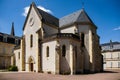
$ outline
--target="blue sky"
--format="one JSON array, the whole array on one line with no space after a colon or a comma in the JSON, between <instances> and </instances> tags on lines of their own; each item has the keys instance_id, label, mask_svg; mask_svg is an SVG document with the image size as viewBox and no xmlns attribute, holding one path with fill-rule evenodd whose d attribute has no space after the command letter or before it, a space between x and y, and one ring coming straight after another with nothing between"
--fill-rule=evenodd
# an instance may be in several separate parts
<instances>
[{"instance_id":1,"label":"blue sky","mask_svg":"<svg viewBox=\"0 0 120 80\"><path fill-rule=\"evenodd\" d=\"M36 5L50 13L55 16L59 18L60 18L78 10L80 10L82 7L82 1L84 2L84 8L87 13L92 20L97 26L98 28L97 32L100 37L100 43L105 43L110 41L108 40L116 41L120 41L120 4L120 0L4 0L0 0L0 32L7 33L9 34L11 30L12 21L13 23L14 21L15 33L17 36L21 36L22 34L22 30L25 19L25 16L22 14L25 14L25 8L27 7L34 1Z\"/></svg>"}]
</instances>

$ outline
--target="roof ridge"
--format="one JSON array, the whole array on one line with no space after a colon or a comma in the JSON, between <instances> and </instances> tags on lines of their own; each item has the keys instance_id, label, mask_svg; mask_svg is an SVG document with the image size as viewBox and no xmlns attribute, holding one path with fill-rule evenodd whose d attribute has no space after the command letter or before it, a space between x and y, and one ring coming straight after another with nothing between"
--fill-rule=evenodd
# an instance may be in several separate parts
<instances>
[{"instance_id":1,"label":"roof ridge","mask_svg":"<svg viewBox=\"0 0 120 80\"><path fill-rule=\"evenodd\" d=\"M61 27L72 24L75 22L76 22L76 21L79 16L81 12L81 8L80 10L78 10L63 17L59 19L59 27Z\"/></svg>"},{"instance_id":2,"label":"roof ridge","mask_svg":"<svg viewBox=\"0 0 120 80\"><path fill-rule=\"evenodd\" d=\"M84 8L82 8L81 11L80 15L79 16L80 16L82 12L84 13L90 22L94 25L95 25L91 18L89 17ZM77 20L80 18L78 16L78 19Z\"/></svg>"},{"instance_id":3,"label":"roof ridge","mask_svg":"<svg viewBox=\"0 0 120 80\"><path fill-rule=\"evenodd\" d=\"M81 11L79 14L79 15L76 21L78 20L80 15L81 15L82 11L85 11L83 9L79 10Z\"/></svg>"},{"instance_id":4,"label":"roof ridge","mask_svg":"<svg viewBox=\"0 0 120 80\"><path fill-rule=\"evenodd\" d=\"M81 12L81 8L80 10L78 10L67 15L60 18L61 19L69 16L74 14L78 12Z\"/></svg>"}]
</instances>

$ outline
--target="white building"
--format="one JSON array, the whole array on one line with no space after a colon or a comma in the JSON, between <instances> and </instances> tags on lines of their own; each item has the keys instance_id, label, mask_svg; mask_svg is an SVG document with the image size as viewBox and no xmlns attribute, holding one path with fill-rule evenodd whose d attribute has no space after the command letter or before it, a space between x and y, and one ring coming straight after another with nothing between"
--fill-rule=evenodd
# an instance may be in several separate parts
<instances>
[{"instance_id":1,"label":"white building","mask_svg":"<svg viewBox=\"0 0 120 80\"><path fill-rule=\"evenodd\" d=\"M14 50L16 60L15 62L19 69L19 71L31 71L48 73L59 74L73 74L80 73L93 72L97 72L102 71L102 58L101 51L99 45L99 37L96 32L97 28L87 14L84 9L82 9L78 11L59 19L43 11L36 7L36 6L33 2L30 6L30 8L24 24L23 31L23 36L21 40L21 44L19 50L18 48Z\"/></svg>"},{"instance_id":2,"label":"white building","mask_svg":"<svg viewBox=\"0 0 120 80\"><path fill-rule=\"evenodd\" d=\"M102 47L102 53L104 60L104 69L120 69L120 42L114 42L110 41L110 43L106 43L101 45Z\"/></svg>"}]
</instances>

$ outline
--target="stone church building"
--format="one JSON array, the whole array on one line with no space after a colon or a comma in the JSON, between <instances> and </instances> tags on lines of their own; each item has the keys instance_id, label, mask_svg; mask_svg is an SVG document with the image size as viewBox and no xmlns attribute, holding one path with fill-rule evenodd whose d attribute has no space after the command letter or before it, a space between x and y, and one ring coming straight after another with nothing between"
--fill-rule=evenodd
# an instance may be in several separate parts
<instances>
[{"instance_id":1,"label":"stone church building","mask_svg":"<svg viewBox=\"0 0 120 80\"><path fill-rule=\"evenodd\" d=\"M38 8L36 6L33 2L30 6L30 8L23 27L23 35L21 41L20 47L15 48L14 53L15 65L18 66L19 71L28 71L40 72L56 74L74 74L79 73L94 72L98 72L102 71L102 60L101 50L99 44L99 37L96 32L97 28L85 11L86 10L82 9L78 11L59 19L46 12L45 12Z\"/></svg>"}]
</instances>

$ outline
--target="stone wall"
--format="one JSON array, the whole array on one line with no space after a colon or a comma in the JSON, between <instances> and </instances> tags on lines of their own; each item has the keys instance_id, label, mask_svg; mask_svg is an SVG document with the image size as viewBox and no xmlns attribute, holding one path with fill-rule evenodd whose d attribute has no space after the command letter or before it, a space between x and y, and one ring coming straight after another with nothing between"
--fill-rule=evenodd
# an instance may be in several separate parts
<instances>
[{"instance_id":1,"label":"stone wall","mask_svg":"<svg viewBox=\"0 0 120 80\"><path fill-rule=\"evenodd\" d=\"M0 68L9 68L7 67L11 66L11 57L13 54L14 46L16 45L12 44L11 44L0 42Z\"/></svg>"},{"instance_id":2,"label":"stone wall","mask_svg":"<svg viewBox=\"0 0 120 80\"><path fill-rule=\"evenodd\" d=\"M102 52L102 53L104 60L104 69L120 69L120 51L109 51L107 52Z\"/></svg>"}]
</instances>

